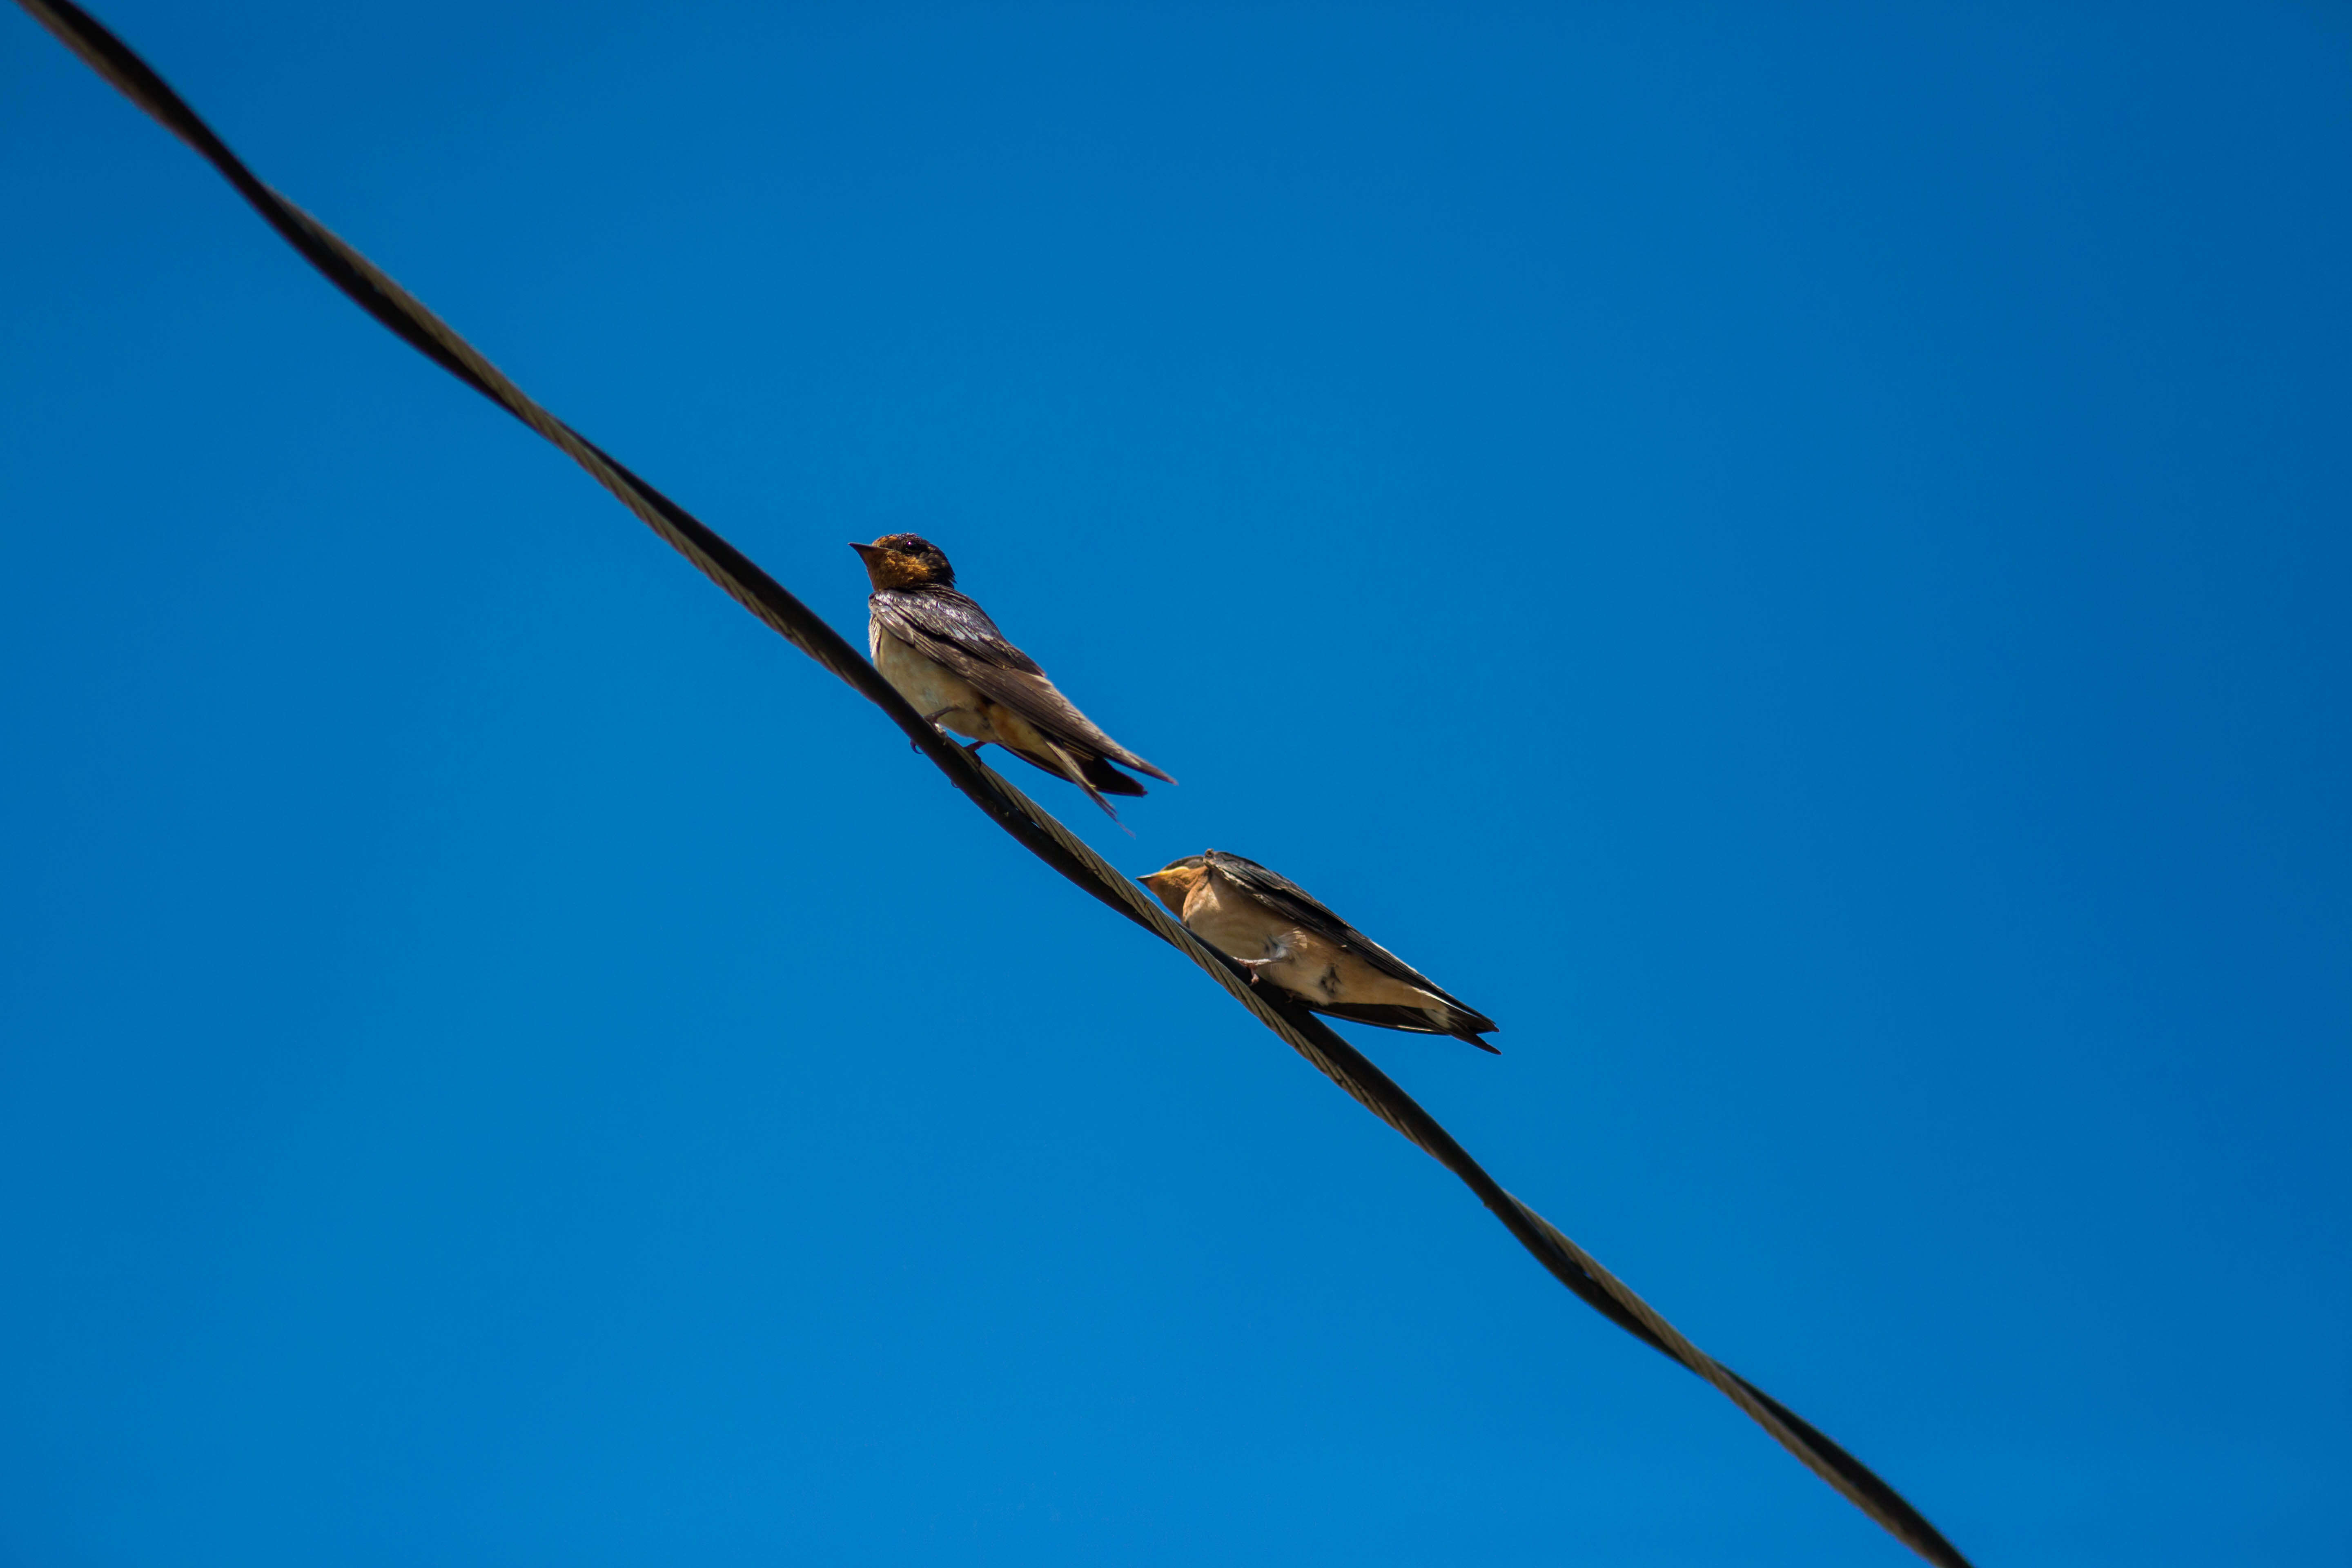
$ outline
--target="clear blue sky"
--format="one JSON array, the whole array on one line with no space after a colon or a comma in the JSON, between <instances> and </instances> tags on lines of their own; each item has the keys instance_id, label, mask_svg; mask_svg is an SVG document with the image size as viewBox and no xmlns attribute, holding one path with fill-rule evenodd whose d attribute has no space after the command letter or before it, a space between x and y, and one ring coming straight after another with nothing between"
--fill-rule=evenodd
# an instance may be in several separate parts
<instances>
[{"instance_id":1,"label":"clear blue sky","mask_svg":"<svg viewBox=\"0 0 2352 1568\"><path fill-rule=\"evenodd\" d=\"M803 7L109 2L101 9L268 179L371 253L522 382L859 635L866 584L844 541L915 528L1095 718L1184 781L1127 807L1131 840L1039 774L1019 779L1132 871L1213 844L1281 868L1498 1020L1504 1052L1355 1031L1487 1164L1709 1347L1855 1449L1986 1564L2342 1562L2352 1456L2352 23L2338 6ZM562 460L333 295L185 152L12 9L0 12L0 1563L30 1564L1899 1563L1906 1556L1724 1403L1568 1297L1439 1169L1336 1092L1193 971L1034 865L918 760L877 713L742 614Z\"/></svg>"}]
</instances>

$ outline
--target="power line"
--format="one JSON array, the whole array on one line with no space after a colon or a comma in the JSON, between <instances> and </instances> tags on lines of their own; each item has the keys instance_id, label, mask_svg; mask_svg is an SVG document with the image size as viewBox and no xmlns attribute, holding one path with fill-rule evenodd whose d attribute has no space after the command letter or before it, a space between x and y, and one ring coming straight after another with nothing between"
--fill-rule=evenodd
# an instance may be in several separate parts
<instances>
[{"instance_id":1,"label":"power line","mask_svg":"<svg viewBox=\"0 0 2352 1568\"><path fill-rule=\"evenodd\" d=\"M520 391L454 331L349 245L258 179L140 57L71 0L17 0L22 6L125 96L206 159L280 236L339 289L405 342L570 456L668 543L751 613L882 710L955 785L1003 829L1076 886L1187 955L1276 1034L1361 1104L1459 1177L1549 1272L1603 1316L1714 1385L1818 1476L1924 1559L1943 1568L1969 1568L1967 1561L1916 1509L1859 1460L1748 1380L1701 1352L1632 1290L1541 1215L1505 1190L1428 1112L1322 1020L1278 994L1255 987L1238 966L1202 942L1070 830L919 716L840 634L730 542Z\"/></svg>"}]
</instances>

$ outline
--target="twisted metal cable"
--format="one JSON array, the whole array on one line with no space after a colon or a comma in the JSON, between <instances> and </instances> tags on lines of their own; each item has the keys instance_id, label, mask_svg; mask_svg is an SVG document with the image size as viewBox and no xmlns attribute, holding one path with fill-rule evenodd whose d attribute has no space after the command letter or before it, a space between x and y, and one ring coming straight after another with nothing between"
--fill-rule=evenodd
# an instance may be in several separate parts
<instances>
[{"instance_id":1,"label":"twisted metal cable","mask_svg":"<svg viewBox=\"0 0 2352 1568\"><path fill-rule=\"evenodd\" d=\"M122 94L209 162L299 254L382 324L568 455L665 541L754 616L881 709L951 782L1004 829L1075 885L1184 953L1277 1036L1364 1107L1463 1180L1537 1259L1597 1311L1716 1387L1813 1472L1922 1558L1943 1568L1969 1568L1967 1561L1915 1508L1857 1459L1760 1389L1702 1352L1556 1226L1500 1186L1424 1109L1323 1021L1281 994L1260 988L1235 964L1203 943L1055 817L920 717L849 642L727 541L523 393L457 332L343 240L256 177L172 89L127 46L70 0L18 0L18 4Z\"/></svg>"}]
</instances>

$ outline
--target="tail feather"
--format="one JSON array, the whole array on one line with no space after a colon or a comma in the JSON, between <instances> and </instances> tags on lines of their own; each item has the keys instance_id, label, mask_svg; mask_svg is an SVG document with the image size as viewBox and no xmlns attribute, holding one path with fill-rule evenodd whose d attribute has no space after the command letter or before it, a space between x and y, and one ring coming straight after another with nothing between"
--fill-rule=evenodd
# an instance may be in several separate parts
<instances>
[{"instance_id":1,"label":"tail feather","mask_svg":"<svg viewBox=\"0 0 2352 1568\"><path fill-rule=\"evenodd\" d=\"M999 742L1003 749L1033 766L1076 785L1116 821L1118 811L1103 798L1106 795L1141 796L1148 793L1142 784L1110 767L1098 757L1077 758L1056 745L1052 754L1043 755Z\"/></svg>"},{"instance_id":2,"label":"tail feather","mask_svg":"<svg viewBox=\"0 0 2352 1568\"><path fill-rule=\"evenodd\" d=\"M1098 757L1076 757L1058 746L1053 754L1041 754L1006 745L1003 748L1034 766L1094 793L1138 797L1149 793L1141 784L1120 773Z\"/></svg>"},{"instance_id":3,"label":"tail feather","mask_svg":"<svg viewBox=\"0 0 2352 1568\"><path fill-rule=\"evenodd\" d=\"M1178 783L1173 777L1139 755L1114 742L1107 751L1108 757L1120 764L1149 775L1172 785Z\"/></svg>"},{"instance_id":4,"label":"tail feather","mask_svg":"<svg viewBox=\"0 0 2352 1568\"><path fill-rule=\"evenodd\" d=\"M1310 1005L1311 1010L1358 1022L1406 1032L1452 1036L1491 1054L1500 1055L1500 1049L1480 1037L1482 1032L1496 1030L1499 1026L1469 1009L1455 1006L1444 1010L1393 1004L1355 1004Z\"/></svg>"},{"instance_id":5,"label":"tail feather","mask_svg":"<svg viewBox=\"0 0 2352 1568\"><path fill-rule=\"evenodd\" d=\"M1142 796L1148 793L1144 785L1111 766L1109 762L1097 755L1075 759L1087 784L1105 794L1136 796Z\"/></svg>"},{"instance_id":6,"label":"tail feather","mask_svg":"<svg viewBox=\"0 0 2352 1568\"><path fill-rule=\"evenodd\" d=\"M1083 789L1093 802L1117 823L1118 814L1106 798L1104 789L1098 785L1098 778L1104 774L1139 795L1144 793L1142 786L1113 772L1098 758L1089 756L1082 762L1064 747L1049 740L1048 744L1057 765L1053 769Z\"/></svg>"}]
</instances>

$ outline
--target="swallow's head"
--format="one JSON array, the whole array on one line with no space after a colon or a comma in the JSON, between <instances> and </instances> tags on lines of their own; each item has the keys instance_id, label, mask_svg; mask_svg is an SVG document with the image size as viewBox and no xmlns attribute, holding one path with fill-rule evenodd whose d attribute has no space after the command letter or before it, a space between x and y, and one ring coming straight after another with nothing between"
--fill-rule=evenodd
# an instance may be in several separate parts
<instances>
[{"instance_id":1,"label":"swallow's head","mask_svg":"<svg viewBox=\"0 0 2352 1568\"><path fill-rule=\"evenodd\" d=\"M859 553L876 590L923 586L953 586L954 572L944 553L928 540L912 533L886 534L868 544L851 543L850 547Z\"/></svg>"},{"instance_id":2,"label":"swallow's head","mask_svg":"<svg viewBox=\"0 0 2352 1568\"><path fill-rule=\"evenodd\" d=\"M1201 854L1175 859L1159 871L1137 879L1181 919L1189 896L1206 875L1206 858Z\"/></svg>"}]
</instances>

